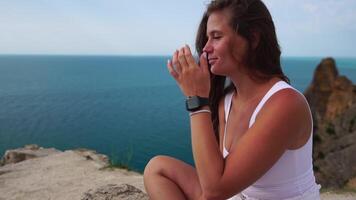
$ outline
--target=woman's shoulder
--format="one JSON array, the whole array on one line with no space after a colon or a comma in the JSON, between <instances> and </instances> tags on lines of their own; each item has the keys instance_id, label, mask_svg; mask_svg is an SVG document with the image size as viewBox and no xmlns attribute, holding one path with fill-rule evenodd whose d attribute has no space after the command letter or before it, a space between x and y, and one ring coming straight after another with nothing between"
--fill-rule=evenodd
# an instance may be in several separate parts
<instances>
[{"instance_id":1,"label":"woman's shoulder","mask_svg":"<svg viewBox=\"0 0 356 200\"><path fill-rule=\"evenodd\" d=\"M297 117L298 116L301 118L307 116L305 115L310 115L310 111L308 103L306 99L302 93L291 87L287 87L280 90L279 90L269 97L268 99L263 106L259 114L259 115L268 114L280 114L284 113L293 114Z\"/></svg>"},{"instance_id":2,"label":"woman's shoulder","mask_svg":"<svg viewBox=\"0 0 356 200\"><path fill-rule=\"evenodd\" d=\"M258 117L265 118L261 116L271 117L278 118L278 122L282 126L290 125L292 127L299 127L303 129L302 127L308 128L312 120L310 109L307 101L303 94L295 89L290 87L278 91L271 96L265 104L258 115L261 115Z\"/></svg>"},{"instance_id":3,"label":"woman's shoulder","mask_svg":"<svg viewBox=\"0 0 356 200\"><path fill-rule=\"evenodd\" d=\"M269 106L276 105L283 105L284 109L291 107L308 107L308 104L306 99L304 95L296 89L292 87L288 87L281 89L273 94L270 98L266 103L266 105L267 107L269 103L271 105Z\"/></svg>"}]
</instances>

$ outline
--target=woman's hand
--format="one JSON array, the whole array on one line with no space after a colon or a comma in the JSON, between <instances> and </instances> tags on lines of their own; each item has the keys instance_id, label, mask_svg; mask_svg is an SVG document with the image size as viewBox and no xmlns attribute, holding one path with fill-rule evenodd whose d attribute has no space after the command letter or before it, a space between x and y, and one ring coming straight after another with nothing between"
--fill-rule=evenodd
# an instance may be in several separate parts
<instances>
[{"instance_id":1,"label":"woman's hand","mask_svg":"<svg viewBox=\"0 0 356 200\"><path fill-rule=\"evenodd\" d=\"M205 52L200 56L200 66L196 63L193 57L188 45L186 45L179 50L177 50L173 55L173 59L168 61L167 66L169 71L172 76L177 82L180 88L185 96L197 96L204 97L208 98L210 90L210 75L207 60L207 56Z\"/></svg>"}]
</instances>

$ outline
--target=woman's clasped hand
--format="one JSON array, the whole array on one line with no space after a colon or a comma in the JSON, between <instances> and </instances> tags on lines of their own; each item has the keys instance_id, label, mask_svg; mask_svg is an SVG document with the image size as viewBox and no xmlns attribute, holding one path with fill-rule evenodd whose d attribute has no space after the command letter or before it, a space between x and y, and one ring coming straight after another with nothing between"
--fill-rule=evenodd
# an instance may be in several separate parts
<instances>
[{"instance_id":1,"label":"woman's clasped hand","mask_svg":"<svg viewBox=\"0 0 356 200\"><path fill-rule=\"evenodd\" d=\"M175 51L172 57L172 60L168 60L167 67L171 75L176 81L185 96L192 96L209 97L210 85L210 75L207 58L207 53L205 52L201 54L199 60L199 64L196 62L188 45L186 45L180 49Z\"/></svg>"}]
</instances>

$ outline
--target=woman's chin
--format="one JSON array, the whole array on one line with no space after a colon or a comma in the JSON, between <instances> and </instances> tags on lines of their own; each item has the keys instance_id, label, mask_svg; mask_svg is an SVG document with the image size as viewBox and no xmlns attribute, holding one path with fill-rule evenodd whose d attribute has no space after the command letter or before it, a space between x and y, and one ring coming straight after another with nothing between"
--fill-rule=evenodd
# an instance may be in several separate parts
<instances>
[{"instance_id":1,"label":"woman's chin","mask_svg":"<svg viewBox=\"0 0 356 200\"><path fill-rule=\"evenodd\" d=\"M222 70L220 70L215 66L217 65L212 65L210 69L211 73L215 75L217 75L224 76L224 74L220 71Z\"/></svg>"}]
</instances>

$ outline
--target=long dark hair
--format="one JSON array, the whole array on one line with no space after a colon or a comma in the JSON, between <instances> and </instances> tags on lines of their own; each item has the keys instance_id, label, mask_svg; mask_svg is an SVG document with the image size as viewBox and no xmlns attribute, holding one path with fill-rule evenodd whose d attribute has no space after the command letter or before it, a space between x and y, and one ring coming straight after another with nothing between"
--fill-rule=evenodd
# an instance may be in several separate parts
<instances>
[{"instance_id":1,"label":"long dark hair","mask_svg":"<svg viewBox=\"0 0 356 200\"><path fill-rule=\"evenodd\" d=\"M213 0L208 4L207 9L202 18L198 30L196 40L196 50L199 56L203 53L203 49L208 40L206 35L208 19L212 12L225 10L231 13L230 25L237 33L248 41L249 48L246 60L246 64L248 67L246 71L249 77L255 81L259 82L268 80L274 77L278 77L289 83L289 79L284 74L281 68L280 57L281 53L277 38L273 21L271 16L265 4L260 0ZM224 76L215 75L211 73L211 86L209 98L210 102L210 106L212 113L212 119L214 131L217 140L219 143L219 129L218 106L221 98L234 89L234 85L231 83L226 86L226 77ZM255 39L252 32L257 32L260 38L256 48L252 48L252 44Z\"/></svg>"}]
</instances>

